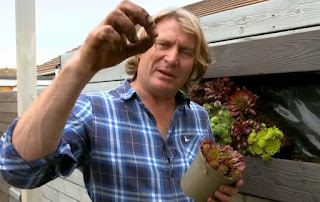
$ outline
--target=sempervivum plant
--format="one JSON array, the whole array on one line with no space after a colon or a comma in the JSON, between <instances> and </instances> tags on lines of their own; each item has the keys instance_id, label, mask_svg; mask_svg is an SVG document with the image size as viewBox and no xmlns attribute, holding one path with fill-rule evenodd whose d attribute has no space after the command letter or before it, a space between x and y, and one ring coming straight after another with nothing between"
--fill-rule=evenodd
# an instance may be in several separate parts
<instances>
[{"instance_id":1,"label":"sempervivum plant","mask_svg":"<svg viewBox=\"0 0 320 202\"><path fill-rule=\"evenodd\" d=\"M284 136L282 131L277 128L276 126L267 128L263 123L263 127L261 131L255 132L256 131L251 132L248 139L249 147L248 149L251 154L259 156L265 161L269 160L275 153L279 152L281 146L281 142Z\"/></svg>"},{"instance_id":2,"label":"sempervivum plant","mask_svg":"<svg viewBox=\"0 0 320 202\"><path fill-rule=\"evenodd\" d=\"M230 135L232 140L231 142L231 146L239 151L241 153L246 155L249 144L248 146L248 138L251 132L257 132L262 129L262 127L260 123L258 123L251 119L246 120L236 119L232 122L232 125Z\"/></svg>"},{"instance_id":3,"label":"sempervivum plant","mask_svg":"<svg viewBox=\"0 0 320 202\"><path fill-rule=\"evenodd\" d=\"M233 118L230 114L229 110L225 109L223 105L218 101L217 101L213 103L206 103L202 106L206 109L210 118L212 131L216 141L217 142L222 145L226 145L231 143L231 138L230 134L231 128L231 124L233 120Z\"/></svg>"},{"instance_id":4,"label":"sempervivum plant","mask_svg":"<svg viewBox=\"0 0 320 202\"><path fill-rule=\"evenodd\" d=\"M245 169L245 165L243 157L239 152L235 150L230 146L229 145L225 146L221 146L218 144L213 144L211 140L209 139L205 139L201 141L200 146L201 152L208 165L212 168L216 170L223 175L227 177L229 177L235 180L241 179L244 171Z\"/></svg>"},{"instance_id":5,"label":"sempervivum plant","mask_svg":"<svg viewBox=\"0 0 320 202\"><path fill-rule=\"evenodd\" d=\"M230 81L230 79L226 77L222 78L220 78L213 81L209 81L204 84L205 97L204 95L204 97L207 102L213 102L218 100L219 101L222 103L224 103L225 102L227 97L230 96L234 88L234 83Z\"/></svg>"},{"instance_id":6,"label":"sempervivum plant","mask_svg":"<svg viewBox=\"0 0 320 202\"><path fill-rule=\"evenodd\" d=\"M258 96L254 94L249 91L244 87L240 88L242 89L238 88L231 96L227 97L227 101L225 105L226 108L230 110L231 115L235 117L240 117L242 116L251 114L252 115L256 115L256 112L254 111L254 107L258 98Z\"/></svg>"}]
</instances>

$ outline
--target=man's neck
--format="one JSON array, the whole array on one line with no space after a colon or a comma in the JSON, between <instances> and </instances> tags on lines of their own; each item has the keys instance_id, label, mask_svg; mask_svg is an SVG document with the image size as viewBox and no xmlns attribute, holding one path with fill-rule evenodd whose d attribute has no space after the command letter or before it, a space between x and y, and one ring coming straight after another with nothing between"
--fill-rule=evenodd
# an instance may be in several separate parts
<instances>
[{"instance_id":1,"label":"man's neck","mask_svg":"<svg viewBox=\"0 0 320 202\"><path fill-rule=\"evenodd\" d=\"M142 87L136 82L132 82L131 85L134 90L135 88L135 90L143 102L149 110L152 110L148 108L156 108L165 110L166 109L175 109L177 105L175 98L175 95L177 94L160 93L156 93Z\"/></svg>"}]
</instances>

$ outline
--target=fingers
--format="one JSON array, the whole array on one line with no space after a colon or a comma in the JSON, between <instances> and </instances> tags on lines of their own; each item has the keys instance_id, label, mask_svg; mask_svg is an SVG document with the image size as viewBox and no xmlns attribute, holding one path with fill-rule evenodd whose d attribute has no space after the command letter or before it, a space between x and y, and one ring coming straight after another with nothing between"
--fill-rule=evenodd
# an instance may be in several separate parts
<instances>
[{"instance_id":1,"label":"fingers","mask_svg":"<svg viewBox=\"0 0 320 202\"><path fill-rule=\"evenodd\" d=\"M131 57L131 56L139 54L144 52L148 50L154 43L154 39L149 37L145 37L137 42L138 43L132 44L128 44L127 49L127 57Z\"/></svg>"},{"instance_id":2,"label":"fingers","mask_svg":"<svg viewBox=\"0 0 320 202\"><path fill-rule=\"evenodd\" d=\"M219 188L219 192L221 192L227 195L228 195L232 196L237 194L238 192L238 187L228 186L222 186Z\"/></svg>"},{"instance_id":3,"label":"fingers","mask_svg":"<svg viewBox=\"0 0 320 202\"><path fill-rule=\"evenodd\" d=\"M139 24L143 26L150 38L154 38L158 35L155 24L152 18L144 9L133 3L128 1L122 1L118 6L115 10L114 10L101 22L100 26L111 25L120 35L124 34L128 40L132 43L136 43L138 40L136 33L135 24Z\"/></svg>"},{"instance_id":4,"label":"fingers","mask_svg":"<svg viewBox=\"0 0 320 202\"><path fill-rule=\"evenodd\" d=\"M106 24L101 26L111 25L120 35L123 35L124 34L128 40L132 43L134 43L138 41L138 38L136 34L135 26L129 18L129 17L119 10L114 10L109 14L104 23Z\"/></svg>"},{"instance_id":5,"label":"fingers","mask_svg":"<svg viewBox=\"0 0 320 202\"><path fill-rule=\"evenodd\" d=\"M151 38L155 38L158 35L156 30L156 26L152 18L144 9L137 5L129 1L123 1L120 5L119 3L118 9L125 13L134 24L139 24L144 27L146 31Z\"/></svg>"},{"instance_id":6,"label":"fingers","mask_svg":"<svg viewBox=\"0 0 320 202\"><path fill-rule=\"evenodd\" d=\"M90 41L94 48L100 46L101 42L107 42L112 41L111 45L113 45L117 44L119 48L124 46L124 43L121 36L120 36L118 32L117 32L110 26L99 26L91 32L89 34L87 38L87 40L92 40ZM114 48L116 47L111 47ZM122 46L121 44L122 42Z\"/></svg>"},{"instance_id":7,"label":"fingers","mask_svg":"<svg viewBox=\"0 0 320 202\"><path fill-rule=\"evenodd\" d=\"M97 27L89 33L84 43L80 48L79 53L81 56L82 63L87 65L90 69L93 68L97 71L103 68L106 68L118 64L130 56L144 52L150 48L153 44L154 39L157 35L156 26L154 22L147 12L142 8L128 1L122 1L116 9L111 12ZM137 36L136 29L137 23L144 27L147 32L148 36L139 40Z\"/></svg>"},{"instance_id":8,"label":"fingers","mask_svg":"<svg viewBox=\"0 0 320 202\"><path fill-rule=\"evenodd\" d=\"M209 197L207 201L208 202L217 202L214 198L210 197Z\"/></svg>"},{"instance_id":9,"label":"fingers","mask_svg":"<svg viewBox=\"0 0 320 202\"><path fill-rule=\"evenodd\" d=\"M243 186L244 182L241 178L240 180L237 181L235 185L236 187L240 187Z\"/></svg>"},{"instance_id":10,"label":"fingers","mask_svg":"<svg viewBox=\"0 0 320 202\"><path fill-rule=\"evenodd\" d=\"M232 196L236 195L238 192L238 187L241 187L243 184L244 183L243 180L238 180L235 185L236 186L221 186L219 189L219 190L214 193L214 197L209 197L207 201L208 202L222 201L227 202L232 201Z\"/></svg>"},{"instance_id":11,"label":"fingers","mask_svg":"<svg viewBox=\"0 0 320 202\"><path fill-rule=\"evenodd\" d=\"M232 197L231 196L226 194L219 191L217 191L214 196L215 196L215 200L214 201L229 202L231 202L232 201Z\"/></svg>"}]
</instances>

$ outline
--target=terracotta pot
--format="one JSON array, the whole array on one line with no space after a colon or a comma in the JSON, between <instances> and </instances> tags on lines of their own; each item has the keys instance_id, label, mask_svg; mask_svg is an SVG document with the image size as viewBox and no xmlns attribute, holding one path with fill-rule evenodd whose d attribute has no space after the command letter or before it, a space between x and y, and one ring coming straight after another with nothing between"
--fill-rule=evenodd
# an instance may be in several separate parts
<instances>
[{"instance_id":1,"label":"terracotta pot","mask_svg":"<svg viewBox=\"0 0 320 202\"><path fill-rule=\"evenodd\" d=\"M197 202L202 202L207 201L208 197L213 196L216 190L218 190L221 185L231 185L236 181L231 178L229 178L221 174L217 171L213 169L206 163L204 158L200 149L195 159L189 168L185 173L180 183L182 189L188 197L193 198Z\"/></svg>"}]
</instances>

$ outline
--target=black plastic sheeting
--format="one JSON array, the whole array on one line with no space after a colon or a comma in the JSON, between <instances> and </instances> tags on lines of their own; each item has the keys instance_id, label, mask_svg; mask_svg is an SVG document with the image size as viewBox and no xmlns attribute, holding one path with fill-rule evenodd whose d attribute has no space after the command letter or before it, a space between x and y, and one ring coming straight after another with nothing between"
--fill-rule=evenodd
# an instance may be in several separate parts
<instances>
[{"instance_id":1,"label":"black plastic sheeting","mask_svg":"<svg viewBox=\"0 0 320 202\"><path fill-rule=\"evenodd\" d=\"M237 77L229 78L238 85L244 85L246 88L259 96L258 110L265 114L270 114L269 118L273 119L270 123L275 123L284 133L286 140L279 154L274 157L298 160L320 162L320 73L292 73L256 76Z\"/></svg>"}]
</instances>

